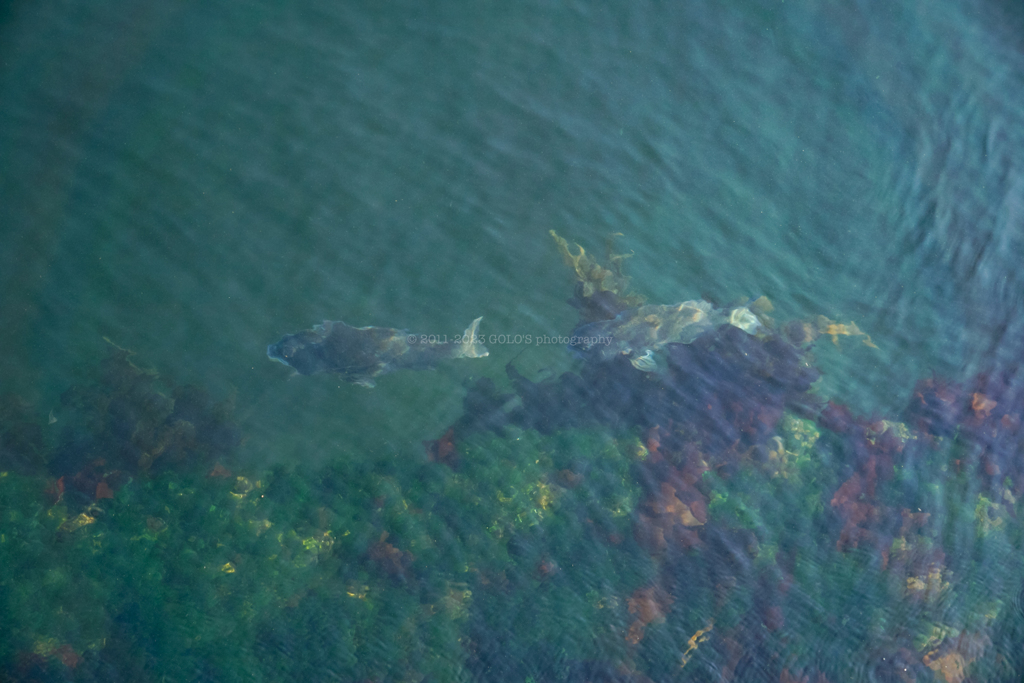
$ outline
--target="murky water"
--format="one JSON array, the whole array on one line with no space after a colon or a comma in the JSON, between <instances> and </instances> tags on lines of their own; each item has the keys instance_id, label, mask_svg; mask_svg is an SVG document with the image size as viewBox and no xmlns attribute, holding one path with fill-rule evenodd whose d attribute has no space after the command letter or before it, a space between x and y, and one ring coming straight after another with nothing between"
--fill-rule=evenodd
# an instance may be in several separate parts
<instances>
[{"instance_id":1,"label":"murky water","mask_svg":"<svg viewBox=\"0 0 1024 683\"><path fill-rule=\"evenodd\" d=\"M634 290L656 304L703 298L723 305L767 295L777 320L828 318L860 326L878 348L850 340L817 343L813 361L823 374L814 391L872 419L900 420L919 380L933 376L966 383L980 370L1015 368L1024 348L1020 259L1024 229L1024 43L1024 14L1015 3L947 2L919 5L816 3L515 3L129 3L15 3L0 13L0 193L3 389L30 401L51 446L75 414L60 397L70 384L83 383L113 342L176 384L202 383L217 399L231 396L242 440L228 466L250 474L277 463L317 468L343 462L427 466L422 441L438 439L461 415L468 385L482 377L508 392L507 362L533 380L580 366L562 345L514 343L517 337L567 334L576 326L572 278L547 232L552 229L603 258L605 236L617 232ZM503 610L525 621L611 601L600 584L615 585L624 622L604 671L553 659L536 671L497 664L501 644L473 631L474 645L449 654L483 680L614 680L625 668L661 681L691 675L678 658L715 608L714 600L693 610L642 590L677 590L652 578L652 554L639 543L624 573L581 592L538 593L535 613L472 584L468 623L495 623L472 610ZM372 391L328 376L296 377L266 358L266 344L326 319L453 336L479 315L490 342L490 357L381 377ZM929 617L940 631L898 650L920 680L957 674L920 663L929 651L989 635L988 658L1004 641L1019 585L1005 586L998 636L971 620L973 583L987 571L1011 583L1020 572L995 565L1019 549L1020 532L1007 532L1005 547L949 543L961 504L976 508L982 488L923 490L923 481L900 484L917 502L888 500L889 511L931 506L932 541L943 538L958 597ZM866 605L881 605L885 596L840 556L783 564L805 591L817 572L849 573L787 613L790 632L819 628L835 592L864 591ZM855 681L875 671L861 643L902 637L870 615L832 616L837 634L847 617L868 630L834 642L840 660L857 659ZM387 548L401 533L385 523L348 552L376 554L397 581L415 582ZM850 516L833 497L857 466L836 454L833 488L819 490L825 512ZM642 644L629 644L627 599L654 606ZM642 485L611 456L600 471L616 473L641 507ZM537 445L569 479L582 458ZM706 570L709 596L744 573ZM716 668L728 667L730 643L719 616ZM989 408L973 399L974 417L1020 413L1017 404ZM417 581L430 583L429 553L412 551ZM632 512L605 530L604 537L636 532ZM550 471L523 484L536 504ZM786 672L823 670L806 654ZM529 659L537 653L518 640L506 656ZM705 544L732 547L738 540L706 532ZM809 546L830 532L813 525L803 530ZM324 629L327 616L306 605L304 616ZM536 539L509 556L534 559ZM568 569L580 583L604 570ZM632 437L647 445L647 424L634 424ZM414 677L353 667L368 677ZM547 539L591 538L565 529ZM765 640L758 663L778 644ZM1013 512L1016 503L985 498ZM485 580L499 585L497 564ZM627 436L612 434L628 455ZM109 618L131 623L130 610ZM975 557L950 557L972 546Z\"/></svg>"}]
</instances>

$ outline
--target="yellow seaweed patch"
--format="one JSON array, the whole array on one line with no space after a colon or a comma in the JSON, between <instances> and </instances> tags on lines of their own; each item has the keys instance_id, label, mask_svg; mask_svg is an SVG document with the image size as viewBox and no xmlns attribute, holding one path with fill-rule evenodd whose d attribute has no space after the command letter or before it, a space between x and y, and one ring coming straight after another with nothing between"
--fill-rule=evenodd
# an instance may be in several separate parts
<instances>
[{"instance_id":1,"label":"yellow seaweed patch","mask_svg":"<svg viewBox=\"0 0 1024 683\"><path fill-rule=\"evenodd\" d=\"M983 537L1002 526L1004 522L1004 506L991 500L987 497L983 495L979 495L975 510L975 514L976 526L980 535Z\"/></svg>"},{"instance_id":2,"label":"yellow seaweed patch","mask_svg":"<svg viewBox=\"0 0 1024 683\"><path fill-rule=\"evenodd\" d=\"M608 260L611 267L607 268L587 254L582 245L576 244L579 253L573 253L568 242L551 229L549 233L555 241L566 265L573 269L577 280L583 285L583 297L588 297L598 292L607 291L629 300L629 305L633 306L641 304L643 299L626 293L630 279L622 273L621 263L633 254L612 254L611 249L611 239L608 246Z\"/></svg>"},{"instance_id":3,"label":"yellow seaweed patch","mask_svg":"<svg viewBox=\"0 0 1024 683\"><path fill-rule=\"evenodd\" d=\"M714 626L714 622L712 619L704 629L697 630L689 639L687 644L687 648L682 655L680 668L685 667L700 643L704 642L710 637L709 634L712 630Z\"/></svg>"},{"instance_id":4,"label":"yellow seaweed patch","mask_svg":"<svg viewBox=\"0 0 1024 683\"><path fill-rule=\"evenodd\" d=\"M918 576L911 576L906 579L908 595L917 598L921 598L933 603L941 593L949 589L950 583L944 579L943 567L933 565L926 574Z\"/></svg>"},{"instance_id":5,"label":"yellow seaweed patch","mask_svg":"<svg viewBox=\"0 0 1024 683\"><path fill-rule=\"evenodd\" d=\"M872 348L878 348L871 340L870 336L860 330L854 322L847 324L841 324L831 320L823 316L819 316L817 320L817 330L819 334L827 335L831 337L834 344L838 345L838 336L864 336L863 343Z\"/></svg>"},{"instance_id":6,"label":"yellow seaweed patch","mask_svg":"<svg viewBox=\"0 0 1024 683\"><path fill-rule=\"evenodd\" d=\"M64 522L59 526L58 530L65 532L72 532L95 522L95 518L84 512L77 516Z\"/></svg>"},{"instance_id":7,"label":"yellow seaweed patch","mask_svg":"<svg viewBox=\"0 0 1024 683\"><path fill-rule=\"evenodd\" d=\"M365 599L369 591L369 586L365 584L350 584L346 589L346 594L356 599L363 600Z\"/></svg>"},{"instance_id":8,"label":"yellow seaweed patch","mask_svg":"<svg viewBox=\"0 0 1024 683\"><path fill-rule=\"evenodd\" d=\"M972 633L966 632L958 635L954 638L947 638L941 646L926 653L922 658L922 662L931 669L947 683L962 683L966 678L966 667L973 662L982 657L991 646L991 639L984 633Z\"/></svg>"}]
</instances>

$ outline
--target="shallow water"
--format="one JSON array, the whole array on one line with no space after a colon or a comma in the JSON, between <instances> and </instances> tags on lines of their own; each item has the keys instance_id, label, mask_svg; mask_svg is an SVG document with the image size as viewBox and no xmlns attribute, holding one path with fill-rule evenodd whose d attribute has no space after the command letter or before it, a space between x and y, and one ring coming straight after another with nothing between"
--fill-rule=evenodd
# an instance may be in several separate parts
<instances>
[{"instance_id":1,"label":"shallow water","mask_svg":"<svg viewBox=\"0 0 1024 683\"><path fill-rule=\"evenodd\" d=\"M3 227L0 382L62 423L61 393L106 354L104 336L179 383L202 383L218 396L232 395L244 440L234 460L254 468L276 463L318 465L364 457L423 460L422 440L437 439L461 413L466 383L481 376L508 387L504 367L511 360L529 377L562 372L576 362L562 346L490 343L491 357L383 377L372 391L324 376L295 378L265 357L266 344L325 319L453 336L479 315L485 335L558 335L573 329L572 278L547 235L551 229L599 254L607 234L619 232L635 289L656 304L703 298L724 304L767 295L781 320L825 316L855 323L879 346L817 344L818 393L849 405L857 413L896 418L919 379L935 374L960 381L989 366L1008 367L1024 352L1020 257L1024 224L1024 173L1017 153L1024 144L1024 14L1016 3L947 2L913 6L887 3L630 3L601 9L586 3L272 3L14 3L0 13L0 223Z\"/></svg>"}]
</instances>

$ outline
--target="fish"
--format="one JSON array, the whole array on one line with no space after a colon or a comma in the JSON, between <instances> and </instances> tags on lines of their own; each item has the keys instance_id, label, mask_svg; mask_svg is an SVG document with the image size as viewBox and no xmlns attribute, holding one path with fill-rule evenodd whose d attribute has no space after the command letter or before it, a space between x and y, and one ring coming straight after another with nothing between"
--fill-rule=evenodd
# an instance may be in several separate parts
<instances>
[{"instance_id":1,"label":"fish","mask_svg":"<svg viewBox=\"0 0 1024 683\"><path fill-rule=\"evenodd\" d=\"M477 317L462 334L450 340L444 335L418 335L399 329L383 327L353 327L341 321L326 321L307 330L285 336L279 341L266 347L269 359L288 365L301 375L311 375L323 372L335 373L348 382L368 387L375 387L375 377L403 369L427 369L446 359L487 357L488 352L479 333L479 327L482 317Z\"/></svg>"},{"instance_id":2,"label":"fish","mask_svg":"<svg viewBox=\"0 0 1024 683\"><path fill-rule=\"evenodd\" d=\"M670 343L690 344L701 335L728 323L750 334L756 334L763 326L757 316L746 307L739 307L729 310L715 309L709 302L702 300L691 300L672 305L646 305L621 311L614 319L587 323L576 328L570 343L571 349L589 359L607 361L621 355L627 356L636 369L650 373L657 369L655 353Z\"/></svg>"}]
</instances>

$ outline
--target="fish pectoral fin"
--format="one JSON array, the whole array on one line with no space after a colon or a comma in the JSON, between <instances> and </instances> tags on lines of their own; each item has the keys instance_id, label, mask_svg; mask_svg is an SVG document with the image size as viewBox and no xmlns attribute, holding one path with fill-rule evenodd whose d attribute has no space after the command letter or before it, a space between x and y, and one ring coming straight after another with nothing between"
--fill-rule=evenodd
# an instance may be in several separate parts
<instances>
[{"instance_id":1,"label":"fish pectoral fin","mask_svg":"<svg viewBox=\"0 0 1024 683\"><path fill-rule=\"evenodd\" d=\"M631 358L630 361L634 368L643 372L653 372L658 368L652 351L649 348L642 356Z\"/></svg>"}]
</instances>

